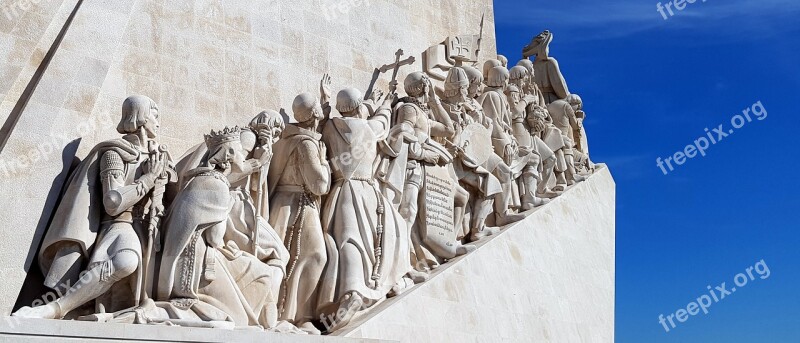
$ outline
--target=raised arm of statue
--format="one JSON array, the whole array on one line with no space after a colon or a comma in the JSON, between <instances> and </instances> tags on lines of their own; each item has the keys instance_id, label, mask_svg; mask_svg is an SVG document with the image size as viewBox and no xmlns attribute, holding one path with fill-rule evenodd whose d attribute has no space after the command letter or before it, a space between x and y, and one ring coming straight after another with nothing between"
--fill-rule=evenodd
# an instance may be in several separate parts
<instances>
[{"instance_id":1,"label":"raised arm of statue","mask_svg":"<svg viewBox=\"0 0 800 343\"><path fill-rule=\"evenodd\" d=\"M391 118L392 112L391 105L394 101L397 95L392 93L393 94L387 94L382 104L368 120L370 127L375 134L378 140L384 140L389 136L389 132L391 128Z\"/></svg>"},{"instance_id":2,"label":"raised arm of statue","mask_svg":"<svg viewBox=\"0 0 800 343\"><path fill-rule=\"evenodd\" d=\"M331 94L332 94L331 87L332 82L330 75L326 73L320 82L320 91L321 95L320 100L324 114L324 118L329 118L332 108L330 104Z\"/></svg>"},{"instance_id":3,"label":"raised arm of statue","mask_svg":"<svg viewBox=\"0 0 800 343\"><path fill-rule=\"evenodd\" d=\"M443 106L442 103L436 94L434 89L430 86L429 97L429 106L434 118L430 121L431 135L435 137L444 137L452 140L456 133L455 125L449 114Z\"/></svg>"}]
</instances>

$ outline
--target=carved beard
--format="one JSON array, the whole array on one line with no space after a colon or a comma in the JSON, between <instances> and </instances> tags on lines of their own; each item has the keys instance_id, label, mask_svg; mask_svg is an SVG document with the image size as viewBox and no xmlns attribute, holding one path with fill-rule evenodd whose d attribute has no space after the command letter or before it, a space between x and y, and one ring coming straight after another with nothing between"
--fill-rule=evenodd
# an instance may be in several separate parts
<instances>
[{"instance_id":1,"label":"carved beard","mask_svg":"<svg viewBox=\"0 0 800 343\"><path fill-rule=\"evenodd\" d=\"M545 129L545 123L541 120L534 120L532 124L532 130L537 134L541 134Z\"/></svg>"}]
</instances>

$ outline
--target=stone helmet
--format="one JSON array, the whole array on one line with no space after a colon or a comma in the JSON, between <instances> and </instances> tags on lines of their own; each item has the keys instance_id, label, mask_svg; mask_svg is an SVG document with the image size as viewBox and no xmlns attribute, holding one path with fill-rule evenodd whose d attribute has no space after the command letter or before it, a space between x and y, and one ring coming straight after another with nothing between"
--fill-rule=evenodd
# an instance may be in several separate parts
<instances>
[{"instance_id":1,"label":"stone helmet","mask_svg":"<svg viewBox=\"0 0 800 343\"><path fill-rule=\"evenodd\" d=\"M427 84L428 78L424 73L420 72L413 72L408 74L404 81L404 89L407 95L413 97L418 97L424 94L425 90L425 85Z\"/></svg>"},{"instance_id":2,"label":"stone helmet","mask_svg":"<svg viewBox=\"0 0 800 343\"><path fill-rule=\"evenodd\" d=\"M509 70L501 66L493 67L489 72L488 78L486 82L489 87L501 87L506 86L510 78Z\"/></svg>"},{"instance_id":3,"label":"stone helmet","mask_svg":"<svg viewBox=\"0 0 800 343\"><path fill-rule=\"evenodd\" d=\"M483 76L485 80L489 80L489 73L492 69L493 68L500 66L502 67L502 63L498 60L494 59L490 59L485 62L483 68Z\"/></svg>"},{"instance_id":4,"label":"stone helmet","mask_svg":"<svg viewBox=\"0 0 800 343\"><path fill-rule=\"evenodd\" d=\"M318 98L308 93L302 93L295 98L292 105L292 109L296 121L300 123L306 122L315 119L323 119L323 112Z\"/></svg>"},{"instance_id":5,"label":"stone helmet","mask_svg":"<svg viewBox=\"0 0 800 343\"><path fill-rule=\"evenodd\" d=\"M336 107L337 111L341 114L353 112L359 108L363 102L363 96L361 92L357 89L353 88L345 88L338 93Z\"/></svg>"},{"instance_id":6,"label":"stone helmet","mask_svg":"<svg viewBox=\"0 0 800 343\"><path fill-rule=\"evenodd\" d=\"M463 88L469 87L470 84L469 79L464 69L460 67L452 67L449 72L446 79L444 85L445 92L448 93L456 91Z\"/></svg>"}]
</instances>

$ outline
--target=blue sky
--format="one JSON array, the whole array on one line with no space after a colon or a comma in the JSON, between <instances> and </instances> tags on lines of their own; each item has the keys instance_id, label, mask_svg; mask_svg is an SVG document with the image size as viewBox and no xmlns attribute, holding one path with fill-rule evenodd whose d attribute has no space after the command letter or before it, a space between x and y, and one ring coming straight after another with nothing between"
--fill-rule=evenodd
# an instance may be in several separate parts
<instances>
[{"instance_id":1,"label":"blue sky","mask_svg":"<svg viewBox=\"0 0 800 343\"><path fill-rule=\"evenodd\" d=\"M555 33L550 55L557 58L571 91L581 95L585 103L590 150L595 161L608 163L617 183L616 342L800 342L800 206L797 173L800 168L795 135L800 125L800 19L800 1L699 0L665 20L657 10L657 0L557 1L495 0L499 52L516 62L524 45L545 28ZM658 315L669 315L706 293L708 284L713 287L725 282L730 289L736 275L763 259L770 271L768 279L756 279L709 308L709 314L696 314L667 333L658 321ZM721 124L728 130L733 117L760 100L768 115L764 120L753 120L709 148L705 157L696 156L665 176L655 159L670 157Z\"/></svg>"}]
</instances>

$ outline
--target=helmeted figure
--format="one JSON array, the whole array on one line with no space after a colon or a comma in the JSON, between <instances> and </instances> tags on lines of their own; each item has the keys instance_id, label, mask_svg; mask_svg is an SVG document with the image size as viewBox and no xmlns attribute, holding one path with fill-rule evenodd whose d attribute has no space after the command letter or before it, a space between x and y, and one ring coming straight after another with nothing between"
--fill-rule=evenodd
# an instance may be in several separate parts
<instances>
[{"instance_id":1,"label":"helmeted figure","mask_svg":"<svg viewBox=\"0 0 800 343\"><path fill-rule=\"evenodd\" d=\"M411 270L408 226L381 190L375 176L379 142L388 136L390 128L391 103L393 96L389 95L381 106L373 113L364 103L361 93L357 89L347 88L338 93L336 107L341 116L329 119L323 131L323 139L329 150L334 182L325 204L322 217L328 251L327 263L319 291L320 297L319 309L322 314L335 314L335 325L327 330L333 331L346 325L355 313L385 297L392 291L396 292L414 283L405 277Z\"/></svg>"},{"instance_id":2,"label":"helmeted figure","mask_svg":"<svg viewBox=\"0 0 800 343\"><path fill-rule=\"evenodd\" d=\"M422 271L436 267L447 259L466 253L468 248L462 246L460 242L451 242L446 246L441 246L435 242L428 242L427 232L428 220L420 209L426 200L425 185L427 171L433 168L441 167L454 174L450 166L453 159L446 147L434 139L452 140L455 133L453 122L435 93L428 77L420 72L413 72L406 77L404 87L408 96L399 100L394 109L392 129L386 143L381 145L384 154L393 157L382 178L390 190L389 194L398 192L403 195L393 202L399 202L399 212L407 222L411 234L412 250L412 262L415 268ZM457 229L462 228L466 205L469 194L460 186L456 193L455 209L453 221ZM459 68L454 66L449 73Z\"/></svg>"},{"instance_id":3,"label":"helmeted figure","mask_svg":"<svg viewBox=\"0 0 800 343\"><path fill-rule=\"evenodd\" d=\"M327 259L323 229L320 219L321 196L328 193L330 186L330 169L327 159L325 146L320 140L321 136L316 130L323 117L323 111L319 99L307 93L296 96L292 108L297 124L288 124L282 134L281 138L273 146L273 157L269 168L268 185L270 203L269 222L290 252L290 256L279 302L280 319L288 321L305 331L316 334L320 332L312 325L311 321L317 319L318 287Z\"/></svg>"},{"instance_id":4,"label":"helmeted figure","mask_svg":"<svg viewBox=\"0 0 800 343\"><path fill-rule=\"evenodd\" d=\"M472 140L466 135L473 135L474 126L479 127L490 139L494 121L484 115L480 107L471 96L470 89L474 81L479 88L482 81L481 73L471 67L461 67L452 70L445 84L445 94L444 105L450 117L456 124L456 136L453 141L458 146L454 166L455 171L461 185L468 190L469 198L468 212L470 233L469 240L475 241L495 233L498 229L487 226L487 220L495 208L501 209L496 219L491 221L496 224L516 220L506 217L507 213L503 209L507 208L506 197L503 193L503 185L511 185L511 172L499 156L494 153L494 149L490 146L480 147L487 153L482 156L476 156L476 150L464 151L460 145L465 141Z\"/></svg>"},{"instance_id":5,"label":"helmeted figure","mask_svg":"<svg viewBox=\"0 0 800 343\"><path fill-rule=\"evenodd\" d=\"M493 120L494 124L492 137L495 153L502 157L511 170L512 180L519 178L526 171L531 174L538 167L539 157L528 148L519 144L516 139L512 125L512 109L506 93L509 79L509 71L502 67L493 67L489 74L491 79L487 83L488 87L478 101L481 105L485 115ZM525 190L524 199L521 199L520 189L516 182L512 182L503 192L510 198L508 203L510 208L528 209L540 204L528 186ZM526 200L524 208L521 200Z\"/></svg>"},{"instance_id":6,"label":"helmeted figure","mask_svg":"<svg viewBox=\"0 0 800 343\"><path fill-rule=\"evenodd\" d=\"M553 35L550 31L545 30L533 39L531 43L523 49L523 58L527 59L532 56L536 56L533 66L535 71L535 81L543 93L546 103L549 104L557 100L564 99L570 94L567 84L562 74L558 63L555 58L549 56L549 46L553 39Z\"/></svg>"},{"instance_id":7,"label":"helmeted figure","mask_svg":"<svg viewBox=\"0 0 800 343\"><path fill-rule=\"evenodd\" d=\"M52 288L72 286L61 298L48 304L34 308L22 307L14 316L56 319L61 318L83 305L95 299L95 312L113 312L141 305L144 300L152 297L152 256L159 248L159 220L165 210L163 199L167 184L176 180L166 148L156 142L159 125L158 107L151 99L144 96L130 96L122 105L122 118L116 130L124 137L98 144L70 176L62 201L46 234L39 254L39 263L45 275L45 285ZM87 265L85 272L81 272L82 265Z\"/></svg>"}]
</instances>

